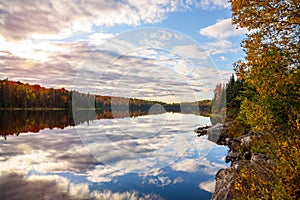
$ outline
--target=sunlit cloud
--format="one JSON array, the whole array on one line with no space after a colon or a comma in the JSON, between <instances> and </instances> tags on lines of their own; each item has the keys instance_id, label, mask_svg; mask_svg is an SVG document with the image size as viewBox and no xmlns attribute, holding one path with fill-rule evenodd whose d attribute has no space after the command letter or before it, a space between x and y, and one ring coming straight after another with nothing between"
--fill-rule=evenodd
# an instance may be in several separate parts
<instances>
[{"instance_id":1,"label":"sunlit cloud","mask_svg":"<svg viewBox=\"0 0 300 200\"><path fill-rule=\"evenodd\" d=\"M100 45L104 42L113 37L114 35L110 33L106 33L100 32L98 33L94 33L89 36L89 42L95 45Z\"/></svg>"},{"instance_id":2,"label":"sunlit cloud","mask_svg":"<svg viewBox=\"0 0 300 200\"><path fill-rule=\"evenodd\" d=\"M229 81L229 77L233 74L233 72L229 70L218 70L219 76L220 74L221 79L220 79L222 83L227 83Z\"/></svg>"},{"instance_id":3,"label":"sunlit cloud","mask_svg":"<svg viewBox=\"0 0 300 200\"><path fill-rule=\"evenodd\" d=\"M101 191L97 190L91 190L88 183L74 183L70 180L64 177L57 175L39 175L35 174L27 176L22 176L12 173L1 176L0 188L0 197L3 199L64 199L68 200L75 199L119 200L135 200L158 199L162 199L158 194L150 193L140 193L134 190L130 191L118 192L114 192L110 190L105 190Z\"/></svg>"},{"instance_id":4,"label":"sunlit cloud","mask_svg":"<svg viewBox=\"0 0 300 200\"><path fill-rule=\"evenodd\" d=\"M83 144L98 161L112 167L112 169L101 166L92 173L96 173L100 176L114 174L118 175L119 171L135 172L143 174L146 172L159 174L160 172L150 170L164 167L168 165L175 159L185 153L194 138L194 134L190 134L191 127L196 127L201 122L202 117L195 118L188 115L172 114L165 113L160 115L138 117L133 120L129 118L119 119L114 119L113 123L103 120L93 124L88 125L81 125L77 126L77 131L81 137ZM204 150L213 146L202 146L198 151ZM179 130L186 130L186 134L182 131L178 132ZM179 122L180 126L176 126ZM177 132L176 136L173 132Z\"/></svg>"},{"instance_id":5,"label":"sunlit cloud","mask_svg":"<svg viewBox=\"0 0 300 200\"><path fill-rule=\"evenodd\" d=\"M169 177L165 176L159 176L156 178L149 178L148 181L149 184L153 184L159 186L159 187L163 187L168 185L172 183L172 182Z\"/></svg>"},{"instance_id":6,"label":"sunlit cloud","mask_svg":"<svg viewBox=\"0 0 300 200\"><path fill-rule=\"evenodd\" d=\"M219 56L219 59L223 61L225 61L227 59L223 56Z\"/></svg>"},{"instance_id":7,"label":"sunlit cloud","mask_svg":"<svg viewBox=\"0 0 300 200\"><path fill-rule=\"evenodd\" d=\"M4 151L10 149L14 146L15 151L8 153L10 154L3 155L4 160L0 164L4 167L0 169L0 174L13 173L24 175L26 175L28 171L33 170L45 173L50 171L55 172L63 172L72 171L76 173L80 173L83 171L94 167L95 160L81 144L79 138L71 131L66 134L58 136L53 132L50 137L49 133L46 140L44 134L39 134L34 137L30 134L22 135L22 139L23 143L19 144L14 144L15 140L8 144L2 147ZM46 132L49 130L46 129L40 132ZM61 149L58 153L57 149ZM61 160L61 162L57 162L57 160ZM30 143L32 145L26 145Z\"/></svg>"},{"instance_id":8,"label":"sunlit cloud","mask_svg":"<svg viewBox=\"0 0 300 200\"><path fill-rule=\"evenodd\" d=\"M197 5L202 8L205 9L225 8L228 8L230 5L228 1L226 0L200 0Z\"/></svg>"},{"instance_id":9,"label":"sunlit cloud","mask_svg":"<svg viewBox=\"0 0 300 200\"><path fill-rule=\"evenodd\" d=\"M226 60L228 60L228 56L232 56L232 54L235 54L241 51L241 48L239 44L233 43L233 38L241 37L247 33L247 29L240 29L242 28L237 29L236 26L231 23L231 18L226 18L228 19L220 19L214 24L205 27L200 29L199 32L200 35L208 38L209 40L208 42L204 43L201 44L208 55L216 56L221 54L222 55L215 59L221 63L225 63Z\"/></svg>"},{"instance_id":10,"label":"sunlit cloud","mask_svg":"<svg viewBox=\"0 0 300 200\"><path fill-rule=\"evenodd\" d=\"M42 1L36 0L25 3L17 1L9 1L1 3L2 14L0 20L0 34L9 40L22 40L30 38L39 39L60 39L68 37L77 32L91 32L93 26L107 26L122 25L137 26L143 24L153 24L158 23L165 19L167 13L174 12L187 9L191 6L196 4L196 2L190 1L172 1L168 0L152 1L129 1L125 2L115 1L82 1L78 2L68 1Z\"/></svg>"},{"instance_id":11,"label":"sunlit cloud","mask_svg":"<svg viewBox=\"0 0 300 200\"><path fill-rule=\"evenodd\" d=\"M212 175L216 174L219 169L222 168L223 165L216 163L208 161L205 157L202 157L198 158L187 158L177 161L173 164L171 166L172 169L176 171L187 172L189 173L204 172L207 174L211 174Z\"/></svg>"},{"instance_id":12,"label":"sunlit cloud","mask_svg":"<svg viewBox=\"0 0 300 200\"><path fill-rule=\"evenodd\" d=\"M178 183L184 182L184 179L180 177L177 177L177 178L173 180L173 184L177 184Z\"/></svg>"},{"instance_id":13,"label":"sunlit cloud","mask_svg":"<svg viewBox=\"0 0 300 200\"><path fill-rule=\"evenodd\" d=\"M231 24L231 18L227 18L229 19L225 19L217 21L215 24L208 26L199 30L199 32L201 35L215 38L222 39L227 38L233 36L242 35L246 34L247 31L244 29L236 29L236 27L235 26Z\"/></svg>"},{"instance_id":14,"label":"sunlit cloud","mask_svg":"<svg viewBox=\"0 0 300 200\"><path fill-rule=\"evenodd\" d=\"M212 193L213 193L215 189L215 185L216 181L214 180L210 181L203 182L199 184L199 188L209 192Z\"/></svg>"}]
</instances>

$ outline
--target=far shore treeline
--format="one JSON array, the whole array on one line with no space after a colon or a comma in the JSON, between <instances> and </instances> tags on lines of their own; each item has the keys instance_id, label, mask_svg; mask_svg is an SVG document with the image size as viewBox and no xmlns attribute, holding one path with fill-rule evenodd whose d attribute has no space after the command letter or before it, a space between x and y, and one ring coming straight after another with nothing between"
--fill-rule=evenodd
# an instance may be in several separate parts
<instances>
[{"instance_id":1,"label":"far shore treeline","mask_svg":"<svg viewBox=\"0 0 300 200\"><path fill-rule=\"evenodd\" d=\"M174 103L170 104L162 102L145 100L133 98L102 96L95 94L88 94L67 90L63 88L60 89L46 88L39 85L31 85L27 83L26 84L5 79L6 80L0 80L0 110L58 110L87 109L95 109L104 112L110 112L114 109L135 111L139 110L144 111L148 111L150 107L155 104L159 104L164 107L165 110L169 112L183 112L188 113L199 112L197 114L210 112L211 100L206 100L195 102Z\"/></svg>"},{"instance_id":2,"label":"far shore treeline","mask_svg":"<svg viewBox=\"0 0 300 200\"><path fill-rule=\"evenodd\" d=\"M211 100L207 100L196 102L177 103L169 104L163 102L121 97L102 96L98 95L80 93L76 91L70 91L63 88L61 89L46 88L39 85L33 85L12 81L6 79L0 81L0 135L6 139L8 135L17 135L28 132L38 132L43 129L48 128L63 128L99 119L105 119L129 117L133 117L150 114L156 114L164 112L178 112L192 114L208 114L210 111ZM76 116L76 122L73 118L74 113ZM161 106L152 106L158 104Z\"/></svg>"}]
</instances>

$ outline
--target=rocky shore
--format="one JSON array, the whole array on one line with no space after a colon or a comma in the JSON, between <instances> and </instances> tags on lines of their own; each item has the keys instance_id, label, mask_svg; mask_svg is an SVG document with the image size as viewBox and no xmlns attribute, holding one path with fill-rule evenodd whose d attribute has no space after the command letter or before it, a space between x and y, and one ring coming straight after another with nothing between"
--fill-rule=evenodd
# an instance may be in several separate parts
<instances>
[{"instance_id":1,"label":"rocky shore","mask_svg":"<svg viewBox=\"0 0 300 200\"><path fill-rule=\"evenodd\" d=\"M235 174L239 172L239 171L243 165L250 165L263 160L269 159L263 154L252 153L250 150L252 138L260 138L262 135L262 133L257 133L251 132L245 135L235 138L231 138L226 135L226 131L231 124L231 122L227 122L223 125L218 124L211 127L201 127L195 130L198 136L207 135L214 138L212 141L220 145L225 145L229 147L228 155L226 156L225 161L227 163L231 162L231 166L227 168L219 170L216 175L216 181L215 190L212 196L211 200L228 200L232 199L232 192ZM223 131L219 131L221 127Z\"/></svg>"},{"instance_id":2,"label":"rocky shore","mask_svg":"<svg viewBox=\"0 0 300 200\"><path fill-rule=\"evenodd\" d=\"M227 137L223 134L231 123L232 122L228 122L224 124L223 130L219 138L218 144L227 145L229 148L228 154L225 159L225 162L231 162L231 166L229 168L221 169L217 172L216 177L216 181L215 190L212 196L211 200L228 200L232 199L232 194L233 184L235 180L235 174L239 172L239 171L243 165L251 165L258 162L262 160L268 160L265 154L254 153L250 151L251 141L255 138L260 138L263 134L259 132L251 132L245 135L235 138L231 138Z\"/></svg>"}]
</instances>

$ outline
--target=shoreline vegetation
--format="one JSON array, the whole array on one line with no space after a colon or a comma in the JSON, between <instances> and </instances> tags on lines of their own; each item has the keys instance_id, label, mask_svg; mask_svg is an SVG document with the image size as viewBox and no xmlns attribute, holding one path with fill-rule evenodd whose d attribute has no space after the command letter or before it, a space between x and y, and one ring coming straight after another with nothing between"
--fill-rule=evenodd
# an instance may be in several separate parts
<instances>
[{"instance_id":1,"label":"shoreline vegetation","mask_svg":"<svg viewBox=\"0 0 300 200\"><path fill-rule=\"evenodd\" d=\"M0 108L0 111L64 111L68 110L68 108Z\"/></svg>"},{"instance_id":2,"label":"shoreline vegetation","mask_svg":"<svg viewBox=\"0 0 300 200\"><path fill-rule=\"evenodd\" d=\"M0 135L6 139L8 135L18 135L23 132L37 132L45 128L63 128L69 126L74 126L80 123L87 122L92 120L131 117L168 112L187 114L192 114L210 116L211 100L205 100L196 102L168 103L131 98L103 96L92 94L86 94L67 90L63 88L61 89L45 88L38 85L33 85L12 81L6 80L0 80ZM74 117L76 114L76 120Z\"/></svg>"},{"instance_id":3,"label":"shoreline vegetation","mask_svg":"<svg viewBox=\"0 0 300 200\"><path fill-rule=\"evenodd\" d=\"M235 77L233 75L228 84L221 88L226 95L226 117L223 129L218 143L229 146L229 151L225 161L232 163L229 168L219 170L216 176L216 186L212 198L214 200L245 199L288 199L293 200L300 199L300 87L300 51L299 47L300 37L300 9L298 1L246 1L230 0L232 11L232 23L238 27L247 29L248 33L242 43L245 55L243 60L234 63ZM213 102L219 99L214 99Z\"/></svg>"},{"instance_id":4,"label":"shoreline vegetation","mask_svg":"<svg viewBox=\"0 0 300 200\"><path fill-rule=\"evenodd\" d=\"M151 106L158 104L162 106L167 111L189 113L187 112L210 113L211 100L205 100L193 102L169 103L133 98L109 96L103 96L95 94L90 94L80 93L76 91L71 91L64 89L66 88L57 89L41 87L40 85L33 85L12 81L7 79L3 80L0 80L0 110L75 110L73 111L82 110L91 110L110 111L114 109L118 111L131 110L139 110L148 111Z\"/></svg>"}]
</instances>

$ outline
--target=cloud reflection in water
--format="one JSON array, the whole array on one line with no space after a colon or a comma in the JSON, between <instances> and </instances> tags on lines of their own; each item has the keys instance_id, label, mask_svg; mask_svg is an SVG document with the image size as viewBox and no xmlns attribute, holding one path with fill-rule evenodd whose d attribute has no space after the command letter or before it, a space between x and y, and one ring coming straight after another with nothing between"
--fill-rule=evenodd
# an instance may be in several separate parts
<instances>
[{"instance_id":1,"label":"cloud reflection in water","mask_svg":"<svg viewBox=\"0 0 300 200\"><path fill-rule=\"evenodd\" d=\"M83 124L76 127L68 127L63 130L57 129L44 129L38 134L24 134L17 137L12 137L2 142L0 150L1 157L0 182L0 199L81 199L85 198L94 199L178 199L192 195L205 198L210 198L210 193L200 189L208 189L199 182L212 181L217 170L225 166L218 162L213 162L205 157L210 151L221 147L217 147L205 138L196 138L192 130L200 124L207 124L209 119L199 116L167 113L160 115L118 119L102 119L89 124ZM136 123L141 123L138 128L133 128ZM152 129L161 132L153 134ZM82 142L76 132L80 133ZM160 129L152 125L161 126ZM100 132L105 129L105 133Z\"/></svg>"}]
</instances>

